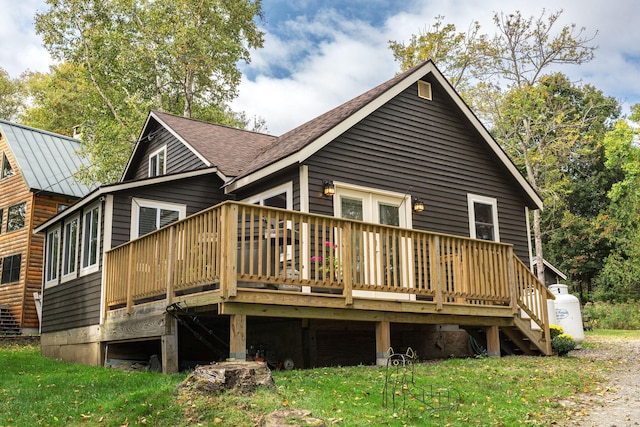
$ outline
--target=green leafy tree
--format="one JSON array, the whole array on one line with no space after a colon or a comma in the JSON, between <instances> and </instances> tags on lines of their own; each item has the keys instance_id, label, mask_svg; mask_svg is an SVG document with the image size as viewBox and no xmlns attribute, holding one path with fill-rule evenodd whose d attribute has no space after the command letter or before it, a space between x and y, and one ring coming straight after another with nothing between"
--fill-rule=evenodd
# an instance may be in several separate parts
<instances>
[{"instance_id":1,"label":"green leafy tree","mask_svg":"<svg viewBox=\"0 0 640 427\"><path fill-rule=\"evenodd\" d=\"M612 248L597 279L596 299L618 302L624 302L628 300L640 300L640 220L640 148L636 142L639 134L638 127L640 120L640 104L632 108L631 124L626 120L619 120L614 129L607 134L604 142L607 168L614 171L619 170L622 174L622 179L613 184L608 195L610 204L607 211L600 216L603 233L611 242Z\"/></svg>"},{"instance_id":2,"label":"green leafy tree","mask_svg":"<svg viewBox=\"0 0 640 427\"><path fill-rule=\"evenodd\" d=\"M20 79L12 79L4 69L0 67L0 118L10 121L16 121L20 112L24 105L24 96L21 85Z\"/></svg>"},{"instance_id":3,"label":"green leafy tree","mask_svg":"<svg viewBox=\"0 0 640 427\"><path fill-rule=\"evenodd\" d=\"M445 50L450 54L462 53L458 59L448 59L451 64L463 64L452 67L454 74L445 70L445 76L457 78L461 70L470 77L471 86L463 94L476 112L491 129L494 136L522 169L531 185L540 193L554 194L559 189L551 186L556 180L556 171L561 159L570 157L566 147L574 147L578 139L585 115L571 113L571 107L552 99L554 77L549 76L554 65L579 64L592 60L595 47L590 45L593 38L585 35L585 29L571 25L559 26L558 20L562 12L548 13L544 10L538 18L525 18L517 10L514 14L494 13L495 32L492 36L480 34L478 25L472 23L470 37L474 59L467 59L465 50L458 47L465 39L452 25L443 26L438 17L434 33L424 33L412 40L416 46L407 51L402 50L408 46L391 42L395 57L405 65L404 57L414 55L413 61L432 58L437 61L440 56L439 46L453 46ZM537 270L540 280L544 277L542 233L540 211L534 210L533 218L534 243L538 262ZM555 79L559 81L563 78L556 75Z\"/></svg>"},{"instance_id":4,"label":"green leafy tree","mask_svg":"<svg viewBox=\"0 0 640 427\"><path fill-rule=\"evenodd\" d=\"M24 74L24 85L30 99L30 105L21 116L21 122L34 128L44 129L61 134L73 136L75 130L82 122L85 110L85 100L96 97L92 86L87 83L80 68L70 63L64 63L57 65L51 66L48 73L35 72Z\"/></svg>"},{"instance_id":5,"label":"green leafy tree","mask_svg":"<svg viewBox=\"0 0 640 427\"><path fill-rule=\"evenodd\" d=\"M84 110L80 121L84 151L92 160L92 166L83 173L88 181L112 182L119 177L133 146L139 129L150 108L202 119L214 118L227 124L243 124L228 108L228 102L236 96L241 74L238 67L239 61L250 61L250 49L263 46L263 35L253 19L261 14L260 0L178 0L164 1L142 0L46 0L50 10L36 15L36 27L52 57L75 67L78 78L92 88L84 93Z\"/></svg>"}]
</instances>

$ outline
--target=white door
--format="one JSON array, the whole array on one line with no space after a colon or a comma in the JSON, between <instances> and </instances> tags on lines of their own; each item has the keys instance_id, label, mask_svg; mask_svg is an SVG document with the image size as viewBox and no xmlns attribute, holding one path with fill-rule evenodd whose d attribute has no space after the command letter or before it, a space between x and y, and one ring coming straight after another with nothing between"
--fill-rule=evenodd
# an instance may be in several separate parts
<instances>
[{"instance_id":1,"label":"white door","mask_svg":"<svg viewBox=\"0 0 640 427\"><path fill-rule=\"evenodd\" d=\"M372 284L410 287L411 272L406 266L413 263L400 261L411 254L406 249L410 243L406 238L400 238L390 239L373 232L366 232L356 236L357 252L362 255L354 260L357 276L360 276L361 268L365 268L364 275L365 281ZM409 196L336 184L336 193L334 203L335 215L342 218L407 228L411 228L411 217ZM409 299L402 294L380 292L354 291L354 295L382 297Z\"/></svg>"}]
</instances>

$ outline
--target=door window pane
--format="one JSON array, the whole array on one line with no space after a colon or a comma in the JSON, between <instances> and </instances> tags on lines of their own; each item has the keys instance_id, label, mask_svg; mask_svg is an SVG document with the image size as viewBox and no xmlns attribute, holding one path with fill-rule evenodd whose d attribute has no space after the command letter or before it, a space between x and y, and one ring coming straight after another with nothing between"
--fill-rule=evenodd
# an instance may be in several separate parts
<instances>
[{"instance_id":1,"label":"door window pane","mask_svg":"<svg viewBox=\"0 0 640 427\"><path fill-rule=\"evenodd\" d=\"M400 226L400 219L399 208L398 206L379 203L379 223L385 225Z\"/></svg>"},{"instance_id":2,"label":"door window pane","mask_svg":"<svg viewBox=\"0 0 640 427\"><path fill-rule=\"evenodd\" d=\"M347 197L341 197L341 214L342 218L348 219L359 220L363 220L363 203L362 199L351 198Z\"/></svg>"}]
</instances>

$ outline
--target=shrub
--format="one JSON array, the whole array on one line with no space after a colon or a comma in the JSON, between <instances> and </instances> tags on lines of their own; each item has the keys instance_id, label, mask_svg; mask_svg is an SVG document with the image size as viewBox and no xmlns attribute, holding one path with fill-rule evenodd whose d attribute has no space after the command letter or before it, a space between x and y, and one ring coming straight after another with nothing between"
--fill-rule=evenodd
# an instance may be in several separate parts
<instances>
[{"instance_id":1,"label":"shrub","mask_svg":"<svg viewBox=\"0 0 640 427\"><path fill-rule=\"evenodd\" d=\"M561 326L552 324L552 325L549 326L550 332L550 336L552 341L555 337L556 337L564 333L564 329Z\"/></svg>"},{"instance_id":2,"label":"shrub","mask_svg":"<svg viewBox=\"0 0 640 427\"><path fill-rule=\"evenodd\" d=\"M574 339L571 335L565 333L561 333L551 340L551 344L552 348L556 350L561 357L576 347L576 343Z\"/></svg>"},{"instance_id":3,"label":"shrub","mask_svg":"<svg viewBox=\"0 0 640 427\"><path fill-rule=\"evenodd\" d=\"M599 302L585 304L583 310L585 316L591 320L591 324L594 329L608 329L631 330L636 330L640 329L640 310L638 310L638 302L619 303Z\"/></svg>"}]
</instances>

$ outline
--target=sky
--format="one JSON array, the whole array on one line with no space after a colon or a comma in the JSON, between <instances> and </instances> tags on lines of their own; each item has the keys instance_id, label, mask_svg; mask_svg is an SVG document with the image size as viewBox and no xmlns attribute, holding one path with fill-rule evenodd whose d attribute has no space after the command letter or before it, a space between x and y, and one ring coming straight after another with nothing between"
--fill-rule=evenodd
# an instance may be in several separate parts
<instances>
[{"instance_id":1,"label":"sky","mask_svg":"<svg viewBox=\"0 0 640 427\"><path fill-rule=\"evenodd\" d=\"M595 36L593 43L598 46L593 61L577 66L568 66L560 69L575 82L592 85L621 102L625 111L640 100L640 2L633 0L401 0L262 0L264 18L257 23L265 32L265 48L252 51L250 65L242 64L243 78L239 88L239 97L232 102L233 110L244 111L249 118L258 117L265 119L268 133L279 135L393 77L400 69L388 45L389 40L404 41L433 23L436 16L444 16L444 22L455 24L458 31L465 31L475 19L479 22L484 33L493 34L495 28L492 21L494 12L511 13L519 9L524 17L540 16L543 11L563 11L558 24L575 24L579 28L584 27L586 36ZM47 72L52 62L33 26L33 15L47 10L45 0L0 0L0 7L4 18L0 30L0 65L14 78L26 70Z\"/></svg>"}]
</instances>

